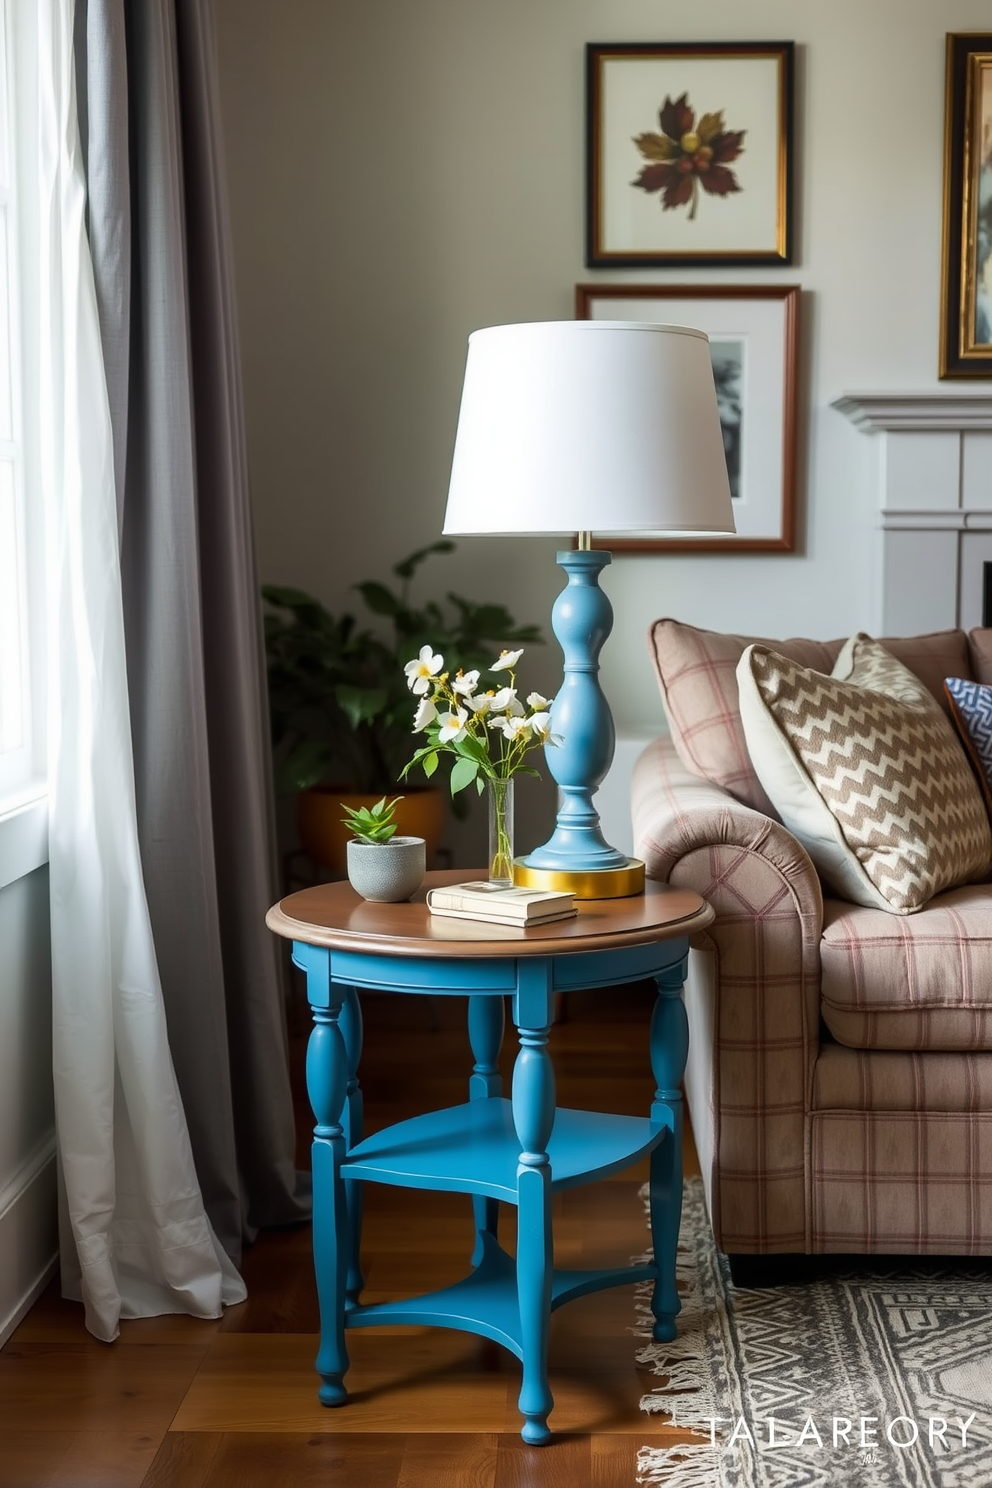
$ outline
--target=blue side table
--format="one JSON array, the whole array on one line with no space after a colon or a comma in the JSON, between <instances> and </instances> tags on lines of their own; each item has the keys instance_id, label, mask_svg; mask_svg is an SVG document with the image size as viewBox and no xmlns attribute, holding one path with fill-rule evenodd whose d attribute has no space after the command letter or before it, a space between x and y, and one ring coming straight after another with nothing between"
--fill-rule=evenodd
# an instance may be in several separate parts
<instances>
[{"instance_id":1,"label":"blue side table","mask_svg":"<svg viewBox=\"0 0 992 1488\"><path fill-rule=\"evenodd\" d=\"M654 883L632 898L580 902L577 918L525 929L431 916L424 899L429 888L471 877L464 872L431 873L413 901L390 905L366 903L344 882L295 892L268 912L267 925L293 942L293 960L305 973L314 1022L307 1053L307 1085L315 1120L313 1151L313 1241L321 1326L317 1366L321 1402L332 1407L346 1402L346 1329L384 1324L430 1324L467 1330L496 1340L522 1360L522 1438L535 1445L549 1440L548 1334L551 1311L577 1296L611 1286L653 1279L654 1337L671 1340L680 1306L675 1284L675 1256L681 1213L681 1081L687 1052L687 1026L681 999L689 935L709 925L714 914L698 895ZM473 1065L466 1104L413 1117L362 1139L360 990L467 997ZM650 1030L650 1059L657 1089L649 1115L640 1118L558 1108L548 1043L557 994L649 978L659 987ZM408 1300L368 1305L361 1303L360 1238L363 1182L471 1194L477 1236L468 1276L453 1286ZM553 1267L551 1205L553 1192L604 1178L649 1154L653 1261L644 1265L584 1272ZM510 1100L503 1097L497 1065L508 995L519 1040ZM502 1249L496 1232L499 1202L518 1206L517 1259Z\"/></svg>"}]
</instances>

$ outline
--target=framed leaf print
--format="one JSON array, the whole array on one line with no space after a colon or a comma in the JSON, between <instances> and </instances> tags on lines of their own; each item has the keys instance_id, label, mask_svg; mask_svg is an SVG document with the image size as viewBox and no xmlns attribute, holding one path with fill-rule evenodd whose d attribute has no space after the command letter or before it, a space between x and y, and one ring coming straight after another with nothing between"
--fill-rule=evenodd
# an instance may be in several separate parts
<instances>
[{"instance_id":1,"label":"framed leaf print","mask_svg":"<svg viewBox=\"0 0 992 1488\"><path fill-rule=\"evenodd\" d=\"M576 318L686 325L706 332L709 342L736 528L735 535L645 536L598 534L599 545L616 552L709 551L793 552L796 545L796 367L800 288L795 285L583 285L576 288Z\"/></svg>"},{"instance_id":2,"label":"framed leaf print","mask_svg":"<svg viewBox=\"0 0 992 1488\"><path fill-rule=\"evenodd\" d=\"M965 377L992 378L992 33L946 35L946 51L943 271L941 299L940 378Z\"/></svg>"},{"instance_id":3,"label":"framed leaf print","mask_svg":"<svg viewBox=\"0 0 992 1488\"><path fill-rule=\"evenodd\" d=\"M779 265L791 263L792 106L794 46L793 42L747 43L592 43L587 46L587 262L590 267L638 267L704 265Z\"/></svg>"}]
</instances>

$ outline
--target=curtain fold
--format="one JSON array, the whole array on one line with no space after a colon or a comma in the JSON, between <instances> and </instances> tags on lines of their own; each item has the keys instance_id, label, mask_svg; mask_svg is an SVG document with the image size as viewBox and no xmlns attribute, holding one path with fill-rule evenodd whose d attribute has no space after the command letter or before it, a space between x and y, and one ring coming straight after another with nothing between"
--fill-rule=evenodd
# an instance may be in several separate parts
<instances>
[{"instance_id":1,"label":"curtain fold","mask_svg":"<svg viewBox=\"0 0 992 1488\"><path fill-rule=\"evenodd\" d=\"M264 926L264 912L277 893L263 648L248 491L246 446L210 0L89 0L85 28L77 24L77 69L86 72L90 234L100 299L116 453L122 458L121 563L139 839L172 1051L204 1203L217 1235L234 1260L259 1226L300 1221L308 1206L296 1193L293 1116L278 947ZM126 120L127 166L120 166L120 119ZM109 141L115 169L98 159ZM126 326L127 356L117 355ZM126 305L116 298L127 283Z\"/></svg>"},{"instance_id":2,"label":"curtain fold","mask_svg":"<svg viewBox=\"0 0 992 1488\"><path fill-rule=\"evenodd\" d=\"M62 1289L85 1302L87 1328L103 1340L117 1336L119 1318L177 1310L211 1317L246 1294L240 1278L213 1233L204 1211L167 1037L165 1015L139 855L121 597L114 450L94 276L86 232L86 199L74 85L72 0L35 0L38 35L41 330L39 347L43 485L48 553L50 864L53 982L53 1051L63 1224Z\"/></svg>"}]
</instances>

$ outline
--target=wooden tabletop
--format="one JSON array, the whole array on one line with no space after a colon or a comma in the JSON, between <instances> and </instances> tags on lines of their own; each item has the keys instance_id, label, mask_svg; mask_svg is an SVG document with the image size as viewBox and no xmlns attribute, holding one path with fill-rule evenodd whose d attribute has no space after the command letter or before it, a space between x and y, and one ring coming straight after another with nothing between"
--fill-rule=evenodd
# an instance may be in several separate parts
<instances>
[{"instance_id":1,"label":"wooden tabletop","mask_svg":"<svg viewBox=\"0 0 992 1488\"><path fill-rule=\"evenodd\" d=\"M647 944L700 931L712 922L714 912L698 894L649 881L643 894L619 899L577 901L577 917L525 928L432 915L426 904L426 893L432 888L486 876L483 871L459 870L428 873L423 885L410 901L384 905L363 900L346 881L320 885L292 894L270 909L265 922L276 935L332 949L404 956L521 956L587 952Z\"/></svg>"}]
</instances>

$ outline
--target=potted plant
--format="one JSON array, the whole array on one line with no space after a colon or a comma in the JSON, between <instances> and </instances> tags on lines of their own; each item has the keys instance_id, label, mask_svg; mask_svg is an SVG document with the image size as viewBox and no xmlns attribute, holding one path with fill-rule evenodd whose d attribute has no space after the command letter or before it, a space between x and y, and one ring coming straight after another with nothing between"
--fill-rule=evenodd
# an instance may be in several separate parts
<instances>
[{"instance_id":1,"label":"potted plant","mask_svg":"<svg viewBox=\"0 0 992 1488\"><path fill-rule=\"evenodd\" d=\"M421 886L426 870L426 846L423 837L397 835L395 812L403 797L389 799L384 797L371 807L352 808L342 803L345 816L341 822L352 835L347 844L347 873L352 886L366 901L391 903L408 899Z\"/></svg>"},{"instance_id":2,"label":"potted plant","mask_svg":"<svg viewBox=\"0 0 992 1488\"><path fill-rule=\"evenodd\" d=\"M414 602L410 585L419 567L432 556L451 553L456 545L444 539L420 549L393 566L394 585L371 580L356 585L370 619L361 625L351 613L334 615L312 596L295 588L264 585L266 646L271 724L279 791L299 793L300 838L313 861L344 874L346 833L340 819L339 801L345 796L354 807L370 806L396 789L410 749L409 698L402 665L428 641L456 657L464 667L483 666L493 646L541 642L539 627L517 624L504 605L467 599L450 591L442 601ZM397 818L401 832L424 837L435 847L443 825L443 795L438 789L410 789L401 801Z\"/></svg>"}]
</instances>

